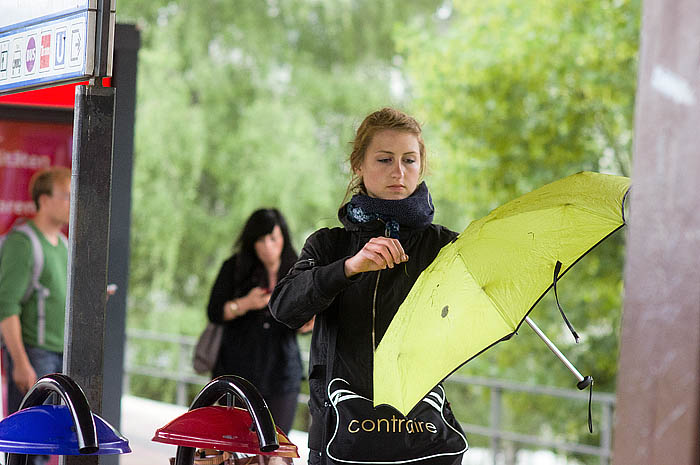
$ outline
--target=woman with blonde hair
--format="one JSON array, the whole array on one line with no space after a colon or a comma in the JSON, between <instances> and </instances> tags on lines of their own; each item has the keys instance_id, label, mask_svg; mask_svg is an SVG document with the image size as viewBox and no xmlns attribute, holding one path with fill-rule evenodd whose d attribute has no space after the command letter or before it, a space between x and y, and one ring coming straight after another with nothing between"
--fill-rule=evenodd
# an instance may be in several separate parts
<instances>
[{"instance_id":1,"label":"woman with blonde hair","mask_svg":"<svg viewBox=\"0 0 700 465\"><path fill-rule=\"evenodd\" d=\"M341 379L355 395L372 399L373 352L417 277L433 260L441 248L456 237L456 233L433 223L434 207L427 187L422 178L426 168L427 157L419 123L409 115L391 108L384 108L367 116L357 130L350 159L353 176L348 187L349 201L340 208L338 216L343 227L319 229L308 238L294 267L276 286L269 303L272 315L294 329L315 316L315 323L311 346L309 373L311 426L309 432L310 464L351 463L372 463L376 456L364 462L357 458L367 447L359 447L346 458L335 457L328 443L346 430L338 429L338 411L331 392L330 381ZM351 435L359 431L360 425L366 431L378 424L358 419L346 428ZM456 423L448 405L444 413L450 423ZM463 450L461 450L446 463L459 463ZM381 448L401 447L397 443L387 442ZM439 463L428 460L414 463Z\"/></svg>"}]
</instances>

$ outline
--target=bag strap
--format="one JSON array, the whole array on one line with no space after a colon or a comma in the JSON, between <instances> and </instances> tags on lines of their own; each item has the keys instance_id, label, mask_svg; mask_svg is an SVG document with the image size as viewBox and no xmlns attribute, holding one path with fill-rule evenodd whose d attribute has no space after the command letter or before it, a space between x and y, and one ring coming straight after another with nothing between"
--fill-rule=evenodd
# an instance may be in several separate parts
<instances>
[{"instance_id":1,"label":"bag strap","mask_svg":"<svg viewBox=\"0 0 700 465\"><path fill-rule=\"evenodd\" d=\"M337 320L337 316L326 313L327 352L325 380L325 392L333 377L333 370L336 351L338 327ZM352 251L352 233L344 229L345 234L343 238L345 243L341 253L339 253L337 259L339 259L345 256ZM339 246L337 250L342 250ZM331 332L330 327L334 328Z\"/></svg>"},{"instance_id":2,"label":"bag strap","mask_svg":"<svg viewBox=\"0 0 700 465\"><path fill-rule=\"evenodd\" d=\"M43 270L44 262L44 258L43 251L40 240L33 228L26 223L13 229L22 233L28 237L32 245L33 265L30 285L26 291L22 299L22 303L26 303L26 302L34 291L43 288L39 282L39 278Z\"/></svg>"},{"instance_id":3,"label":"bag strap","mask_svg":"<svg viewBox=\"0 0 700 465\"><path fill-rule=\"evenodd\" d=\"M33 258L33 264L31 280L29 285L21 301L24 305L35 292L37 296L37 343L42 346L45 342L46 315L45 302L50 294L50 290L41 284L39 280L44 266L44 255L42 246L39 238L34 229L27 223L25 223L13 229L26 235L30 240L32 246Z\"/></svg>"},{"instance_id":4,"label":"bag strap","mask_svg":"<svg viewBox=\"0 0 700 465\"><path fill-rule=\"evenodd\" d=\"M334 363L336 352L337 334L338 330L336 321L334 325L334 329L331 331L327 331L327 358L326 362L325 383L325 387L329 386L330 383L333 378L332 374L333 372Z\"/></svg>"},{"instance_id":5,"label":"bag strap","mask_svg":"<svg viewBox=\"0 0 700 465\"><path fill-rule=\"evenodd\" d=\"M70 248L68 238L61 232L59 232L58 235L59 239L64 245L69 253L70 253Z\"/></svg>"}]
</instances>

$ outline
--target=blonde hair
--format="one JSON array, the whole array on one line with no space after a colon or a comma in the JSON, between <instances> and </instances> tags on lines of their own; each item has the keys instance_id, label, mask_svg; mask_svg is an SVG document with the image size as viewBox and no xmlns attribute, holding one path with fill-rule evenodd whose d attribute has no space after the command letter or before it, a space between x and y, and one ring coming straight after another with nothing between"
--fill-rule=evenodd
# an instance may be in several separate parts
<instances>
[{"instance_id":1,"label":"blonde hair","mask_svg":"<svg viewBox=\"0 0 700 465\"><path fill-rule=\"evenodd\" d=\"M420 124L412 117L402 111L391 108L385 107L368 115L358 127L349 160L352 176L347 188L343 203L352 195L359 192L366 194L366 190L361 176L355 174L363 163L367 149L376 133L383 130L391 130L408 132L416 136L420 151L420 176L424 174L427 162L425 148Z\"/></svg>"},{"instance_id":2,"label":"blonde hair","mask_svg":"<svg viewBox=\"0 0 700 465\"><path fill-rule=\"evenodd\" d=\"M54 186L60 182L70 181L71 177L71 170L62 166L54 166L34 173L29 184L29 190L38 212L39 208L39 200L42 195L52 196Z\"/></svg>"}]
</instances>

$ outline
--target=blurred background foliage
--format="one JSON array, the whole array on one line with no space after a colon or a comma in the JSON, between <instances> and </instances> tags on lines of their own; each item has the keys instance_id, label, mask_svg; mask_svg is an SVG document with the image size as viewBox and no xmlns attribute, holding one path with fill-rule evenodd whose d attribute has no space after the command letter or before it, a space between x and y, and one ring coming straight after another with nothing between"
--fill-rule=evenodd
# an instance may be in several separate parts
<instances>
[{"instance_id":1,"label":"blurred background foliage","mask_svg":"<svg viewBox=\"0 0 700 465\"><path fill-rule=\"evenodd\" d=\"M584 3L559 0L238 0L234 1L118 0L118 21L135 23L141 28L142 46L139 58L128 326L196 336L205 325L205 307L213 279L247 216L258 207L275 206L287 216L297 251L315 228L334 225L349 177L346 160L355 128L367 113L384 106L396 106L414 115L423 123L430 164L427 180L437 208L436 221L458 231L500 204L551 181L584 170L630 175L641 0L592 0ZM603 243L576 266L560 284L559 298L583 341L575 346L550 296L541 301L531 316L582 372L595 376L597 389L614 392L623 288L624 230ZM461 369L462 373L572 388L575 380L527 327L510 341L494 347ZM561 406L524 399L506 399L514 430L584 436L585 411L572 422ZM451 399L460 420L471 422L488 410L478 392Z\"/></svg>"}]
</instances>

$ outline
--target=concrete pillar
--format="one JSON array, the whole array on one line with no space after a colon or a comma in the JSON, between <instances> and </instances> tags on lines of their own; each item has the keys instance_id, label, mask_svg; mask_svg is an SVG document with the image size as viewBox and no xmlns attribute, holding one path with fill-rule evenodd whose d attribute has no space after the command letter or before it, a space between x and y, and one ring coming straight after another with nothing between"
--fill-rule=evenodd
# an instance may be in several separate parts
<instances>
[{"instance_id":1,"label":"concrete pillar","mask_svg":"<svg viewBox=\"0 0 700 465\"><path fill-rule=\"evenodd\" d=\"M635 126L635 148L632 179L630 224L625 275L625 292L613 455L613 465L700 464L700 191L697 186L700 181L700 0L646 0L644 4Z\"/></svg>"}]
</instances>

